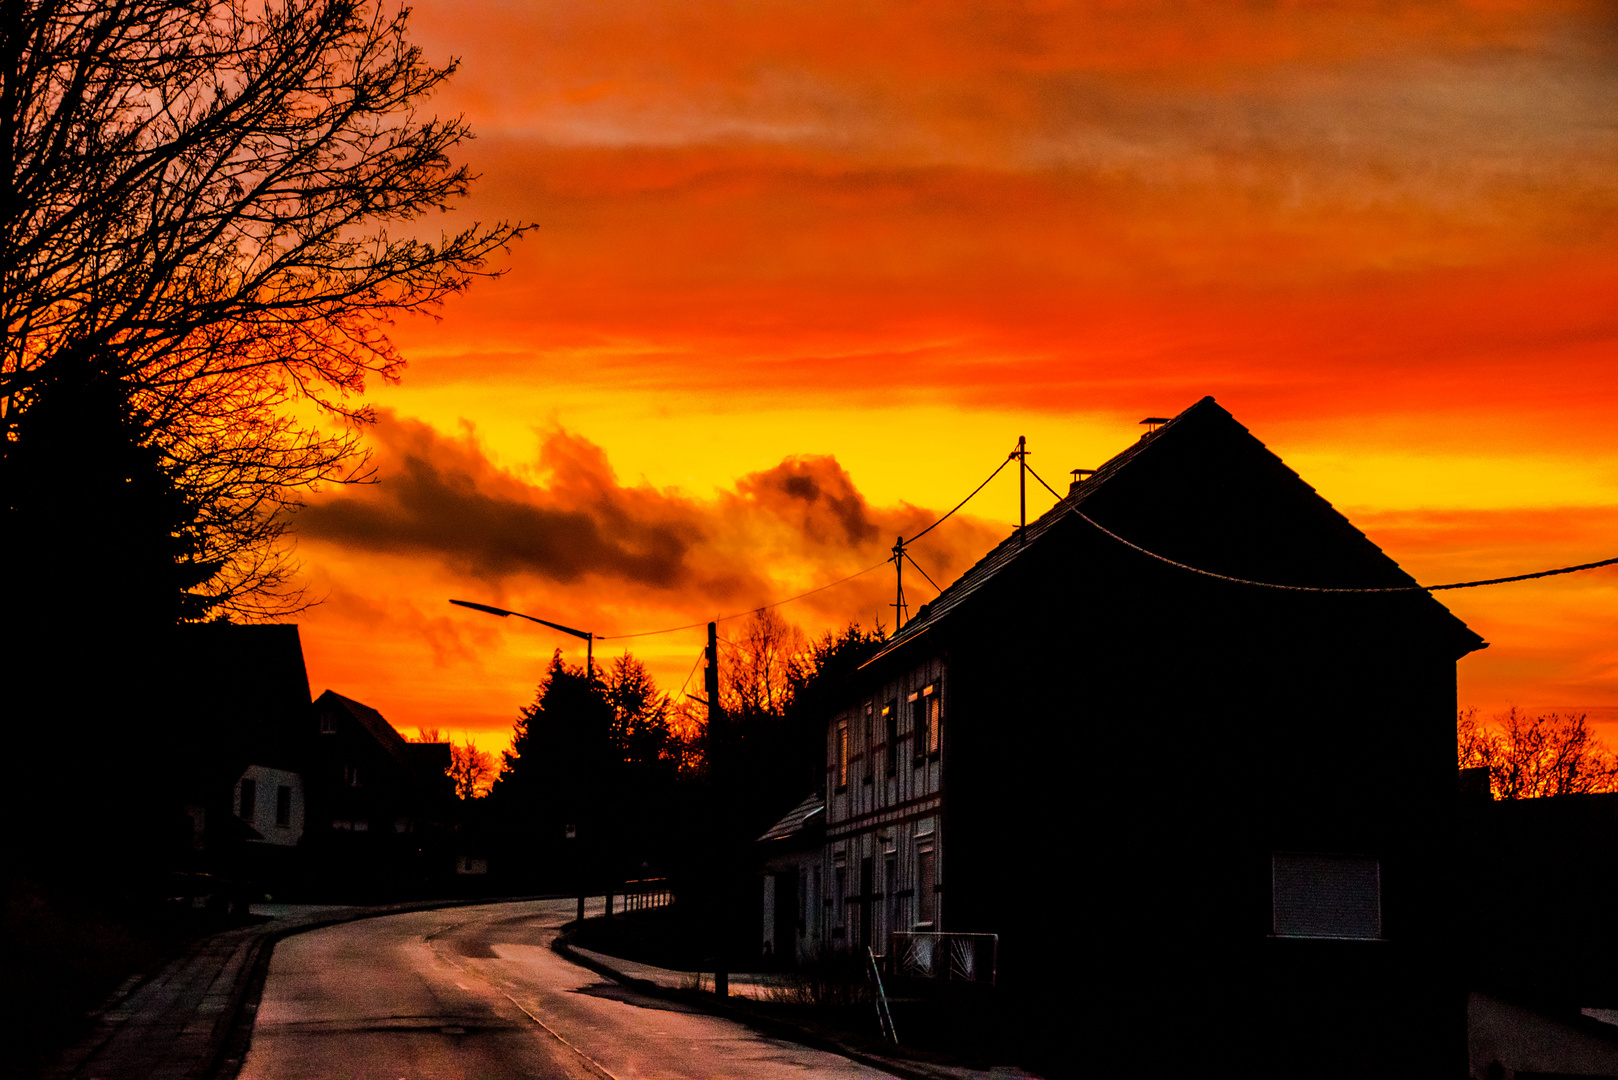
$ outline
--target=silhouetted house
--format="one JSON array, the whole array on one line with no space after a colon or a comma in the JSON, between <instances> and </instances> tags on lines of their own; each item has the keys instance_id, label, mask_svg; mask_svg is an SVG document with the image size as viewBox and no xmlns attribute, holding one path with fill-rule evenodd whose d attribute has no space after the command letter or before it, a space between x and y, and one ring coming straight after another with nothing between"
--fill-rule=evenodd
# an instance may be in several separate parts
<instances>
[{"instance_id":1,"label":"silhouetted house","mask_svg":"<svg viewBox=\"0 0 1618 1080\"><path fill-rule=\"evenodd\" d=\"M152 736L170 743L162 759L163 779L145 778L170 790L175 811L171 867L262 879L283 876L292 871L293 851L302 839L305 811L301 733L308 725L311 693L296 625L245 625L210 623L177 627L175 656L164 711L169 721Z\"/></svg>"},{"instance_id":2,"label":"silhouetted house","mask_svg":"<svg viewBox=\"0 0 1618 1080\"><path fill-rule=\"evenodd\" d=\"M1063 1061L1101 1075L1459 1076L1465 1067L1465 996L1446 933L1453 906L1455 662L1484 643L1218 405L1207 397L1109 461L1025 530L1007 538L927 605L853 679L826 722L825 840L811 866L782 867L773 894L805 889L796 953L892 947L894 932L999 934L998 983L1030 1030L1061 1040Z\"/></svg>"},{"instance_id":3,"label":"silhouetted house","mask_svg":"<svg viewBox=\"0 0 1618 1080\"><path fill-rule=\"evenodd\" d=\"M443 845L454 800L453 783L446 773L451 761L450 743L408 743L376 710L328 689L314 704L308 728L311 733L305 780L309 800L308 843L322 855L325 873L361 884L383 885L447 873L452 869Z\"/></svg>"}]
</instances>

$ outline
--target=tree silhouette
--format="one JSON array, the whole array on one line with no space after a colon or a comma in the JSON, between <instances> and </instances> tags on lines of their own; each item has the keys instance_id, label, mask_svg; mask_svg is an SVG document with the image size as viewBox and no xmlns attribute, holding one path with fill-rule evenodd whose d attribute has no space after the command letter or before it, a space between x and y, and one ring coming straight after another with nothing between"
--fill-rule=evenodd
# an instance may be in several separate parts
<instances>
[{"instance_id":1,"label":"tree silhouette","mask_svg":"<svg viewBox=\"0 0 1618 1080\"><path fill-rule=\"evenodd\" d=\"M1495 719L1494 728L1478 722L1476 709L1460 712L1457 722L1457 753L1459 768L1488 768L1492 796L1505 800L1618 791L1618 756L1602 744L1584 715L1526 715L1514 707Z\"/></svg>"},{"instance_id":2,"label":"tree silhouette","mask_svg":"<svg viewBox=\"0 0 1618 1080\"><path fill-rule=\"evenodd\" d=\"M729 714L744 721L751 717L780 716L785 712L801 674L800 667L807 644L800 628L786 621L774 608L751 612L736 639L723 641L721 702Z\"/></svg>"},{"instance_id":3,"label":"tree silhouette","mask_svg":"<svg viewBox=\"0 0 1618 1080\"><path fill-rule=\"evenodd\" d=\"M463 801L485 796L498 776L498 771L493 755L476 747L471 740L460 743L451 743L451 764L449 768L449 775L454 784L457 797Z\"/></svg>"},{"instance_id":4,"label":"tree silhouette","mask_svg":"<svg viewBox=\"0 0 1618 1080\"><path fill-rule=\"evenodd\" d=\"M98 610L115 627L137 632L209 615L217 600L202 587L218 570L218 563L205 558L197 503L159 451L149 418L131 405L127 387L116 378L87 369L63 369L37 387L35 404L13 425L17 440L0 459L0 532L4 563L11 571L10 599L18 612L55 612L81 618L85 610Z\"/></svg>"},{"instance_id":5,"label":"tree silhouette","mask_svg":"<svg viewBox=\"0 0 1618 1080\"><path fill-rule=\"evenodd\" d=\"M431 306L464 286L520 228L502 224L433 237L418 219L464 194L471 177L447 157L469 133L463 122L422 118L419 107L454 69L429 66L405 37L405 17L358 0L193 1L16 0L5 4L0 29L0 441L8 482L48 487L47 452L25 445L63 431L61 418L75 386L118 387L134 444L186 502L181 563L205 575L183 589L198 600L186 618L211 610L263 615L297 605L280 541L299 492L318 482L363 478L358 429L371 415L356 399L371 374L394 379L404 364L384 332L388 316ZM296 420L292 405L313 402L326 416L319 424ZM50 422L28 416L41 408L57 412ZM122 430L97 413L95 425Z\"/></svg>"}]
</instances>

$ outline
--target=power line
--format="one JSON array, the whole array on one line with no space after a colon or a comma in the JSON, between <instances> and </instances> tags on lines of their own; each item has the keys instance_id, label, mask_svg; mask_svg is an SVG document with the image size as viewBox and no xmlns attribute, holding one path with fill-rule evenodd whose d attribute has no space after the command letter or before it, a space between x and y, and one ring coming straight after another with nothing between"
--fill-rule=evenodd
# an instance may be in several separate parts
<instances>
[{"instance_id":1,"label":"power line","mask_svg":"<svg viewBox=\"0 0 1618 1080\"><path fill-rule=\"evenodd\" d=\"M907 550L903 552L904 557L933 587L936 591L941 593L942 589L915 561L909 554Z\"/></svg>"},{"instance_id":2,"label":"power line","mask_svg":"<svg viewBox=\"0 0 1618 1080\"><path fill-rule=\"evenodd\" d=\"M853 580L886 565L888 560L884 560L848 576L785 599L744 611L717 618L674 627L655 630L613 635L596 635L596 640L616 640L658 635L706 626L708 621L719 623L729 621L796 601Z\"/></svg>"},{"instance_id":3,"label":"power line","mask_svg":"<svg viewBox=\"0 0 1618 1080\"><path fill-rule=\"evenodd\" d=\"M890 560L886 559L853 574L788 598L745 611L720 617L712 621L719 623L729 621L796 601L837 586L869 573L887 564ZM903 543L907 545L919 539L951 517L987 486L1012 459L1008 457L981 483L964 499L944 515ZM617 640L661 635L705 626L707 621L656 630L610 635L595 635L596 640ZM912 565L938 590L942 591L923 570L910 559Z\"/></svg>"},{"instance_id":4,"label":"power line","mask_svg":"<svg viewBox=\"0 0 1618 1080\"><path fill-rule=\"evenodd\" d=\"M1457 582L1428 586L1419 585L1380 587L1326 587L1291 585L1259 581L1213 572L1168 558L1131 541L1106 528L1075 507L1071 512L1113 540L1165 564L1203 576L1238 584L1288 591L1320 593L1343 593L1358 594L1431 592L1471 588L1558 576L1618 564L1618 557L1581 564L1504 577ZM1029 472L1054 495L1058 494L1029 467Z\"/></svg>"},{"instance_id":5,"label":"power line","mask_svg":"<svg viewBox=\"0 0 1618 1080\"><path fill-rule=\"evenodd\" d=\"M901 546L908 546L947 520L963 507L997 476L1013 458L1008 457L981 483L970 494L947 513L909 539L904 541Z\"/></svg>"}]
</instances>

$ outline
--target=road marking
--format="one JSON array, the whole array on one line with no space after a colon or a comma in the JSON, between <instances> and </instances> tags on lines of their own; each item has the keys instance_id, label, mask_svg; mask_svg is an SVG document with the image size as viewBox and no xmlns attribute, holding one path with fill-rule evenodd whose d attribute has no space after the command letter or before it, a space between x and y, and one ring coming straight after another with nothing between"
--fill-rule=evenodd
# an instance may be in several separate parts
<instances>
[{"instance_id":1,"label":"road marking","mask_svg":"<svg viewBox=\"0 0 1618 1080\"><path fill-rule=\"evenodd\" d=\"M608 1080L620 1080L616 1076L552 1028L546 1024L518 1002L513 996L502 990L501 992L521 1011L535 1023L579 1056L588 1064Z\"/></svg>"}]
</instances>

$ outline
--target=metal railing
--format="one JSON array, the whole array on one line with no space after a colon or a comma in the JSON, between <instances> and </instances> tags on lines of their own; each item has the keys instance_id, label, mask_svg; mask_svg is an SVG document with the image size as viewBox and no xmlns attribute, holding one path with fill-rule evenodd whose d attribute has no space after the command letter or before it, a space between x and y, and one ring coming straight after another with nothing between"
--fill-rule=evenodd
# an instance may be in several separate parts
<instances>
[{"instance_id":1,"label":"metal railing","mask_svg":"<svg viewBox=\"0 0 1618 1080\"><path fill-rule=\"evenodd\" d=\"M659 877L625 881L623 887L624 911L642 910L650 908L667 906L672 903L673 896L670 879Z\"/></svg>"},{"instance_id":2,"label":"metal railing","mask_svg":"<svg viewBox=\"0 0 1618 1080\"><path fill-rule=\"evenodd\" d=\"M890 954L893 973L898 976L995 985L997 971L998 934L989 933L919 932L893 932L891 936Z\"/></svg>"}]
</instances>

